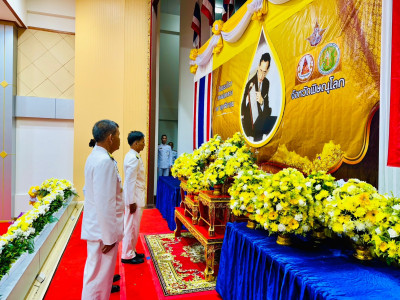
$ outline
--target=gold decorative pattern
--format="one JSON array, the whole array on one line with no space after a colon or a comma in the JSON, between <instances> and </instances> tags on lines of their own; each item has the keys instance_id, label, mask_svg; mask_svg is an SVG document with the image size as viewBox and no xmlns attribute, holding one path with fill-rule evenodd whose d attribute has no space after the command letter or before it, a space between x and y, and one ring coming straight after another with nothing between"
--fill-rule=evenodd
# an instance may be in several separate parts
<instances>
[{"instance_id":1,"label":"gold decorative pattern","mask_svg":"<svg viewBox=\"0 0 400 300\"><path fill-rule=\"evenodd\" d=\"M3 159L9 154L4 151L2 151L1 153L0 151L0 155Z\"/></svg>"},{"instance_id":2,"label":"gold decorative pattern","mask_svg":"<svg viewBox=\"0 0 400 300\"><path fill-rule=\"evenodd\" d=\"M162 287L165 295L168 296L211 290L215 289L216 281L208 281L204 278L208 275L198 268L202 265L196 267L192 265L186 265L185 267L179 259L181 257L188 257L194 264L204 263L211 268L214 266L214 262L207 262L207 258L210 257L209 251L197 241L193 241L193 237L189 232L184 232L181 237L174 237L174 234L166 234L146 235L145 238L147 244ZM181 243L183 239L190 241L188 245L182 247L183 252L179 254L173 250L173 247ZM213 269L207 270L213 275Z\"/></svg>"},{"instance_id":3,"label":"gold decorative pattern","mask_svg":"<svg viewBox=\"0 0 400 300\"><path fill-rule=\"evenodd\" d=\"M0 85L4 88L5 88L9 85L8 84L5 80L1 82Z\"/></svg>"}]
</instances>

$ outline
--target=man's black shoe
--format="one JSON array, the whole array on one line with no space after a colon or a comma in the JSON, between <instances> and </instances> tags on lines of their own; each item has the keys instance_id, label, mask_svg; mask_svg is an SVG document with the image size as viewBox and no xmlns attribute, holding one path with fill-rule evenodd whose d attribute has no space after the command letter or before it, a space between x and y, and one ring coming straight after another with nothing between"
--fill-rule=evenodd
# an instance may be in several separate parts
<instances>
[{"instance_id":1,"label":"man's black shoe","mask_svg":"<svg viewBox=\"0 0 400 300\"><path fill-rule=\"evenodd\" d=\"M112 285L111 293L115 293L120 291L120 286L118 285Z\"/></svg>"},{"instance_id":2,"label":"man's black shoe","mask_svg":"<svg viewBox=\"0 0 400 300\"><path fill-rule=\"evenodd\" d=\"M121 277L120 276L119 274L115 274L113 278L113 282L119 281Z\"/></svg>"},{"instance_id":3,"label":"man's black shoe","mask_svg":"<svg viewBox=\"0 0 400 300\"><path fill-rule=\"evenodd\" d=\"M145 255L143 253L139 253L135 252L136 254L136 256L134 257L141 258L145 258Z\"/></svg>"},{"instance_id":4,"label":"man's black shoe","mask_svg":"<svg viewBox=\"0 0 400 300\"><path fill-rule=\"evenodd\" d=\"M123 263L130 264L140 264L144 262L144 259L142 258L135 257L131 259L121 259L122 264Z\"/></svg>"}]
</instances>

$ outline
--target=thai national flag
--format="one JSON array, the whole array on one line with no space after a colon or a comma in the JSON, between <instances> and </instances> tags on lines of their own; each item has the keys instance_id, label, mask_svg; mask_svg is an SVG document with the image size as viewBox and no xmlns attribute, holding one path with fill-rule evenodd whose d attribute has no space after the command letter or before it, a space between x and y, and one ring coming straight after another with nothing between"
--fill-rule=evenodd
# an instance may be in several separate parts
<instances>
[{"instance_id":1,"label":"thai national flag","mask_svg":"<svg viewBox=\"0 0 400 300\"><path fill-rule=\"evenodd\" d=\"M198 3L196 1L195 5L192 22L191 27L193 30L193 45L195 48L199 48L201 45L201 24L200 7Z\"/></svg>"},{"instance_id":2,"label":"thai national flag","mask_svg":"<svg viewBox=\"0 0 400 300\"><path fill-rule=\"evenodd\" d=\"M201 10L201 12L208 18L209 22L209 26L212 26L214 21L215 2L215 0L203 0Z\"/></svg>"},{"instance_id":3,"label":"thai national flag","mask_svg":"<svg viewBox=\"0 0 400 300\"><path fill-rule=\"evenodd\" d=\"M209 140L212 136L211 122L212 112L212 71L206 75L195 82L194 93L194 116L193 139L193 147L194 149L199 147L205 142Z\"/></svg>"},{"instance_id":4,"label":"thai national flag","mask_svg":"<svg viewBox=\"0 0 400 300\"><path fill-rule=\"evenodd\" d=\"M234 0L223 0L223 10L222 20L225 22L231 17L234 12Z\"/></svg>"}]
</instances>

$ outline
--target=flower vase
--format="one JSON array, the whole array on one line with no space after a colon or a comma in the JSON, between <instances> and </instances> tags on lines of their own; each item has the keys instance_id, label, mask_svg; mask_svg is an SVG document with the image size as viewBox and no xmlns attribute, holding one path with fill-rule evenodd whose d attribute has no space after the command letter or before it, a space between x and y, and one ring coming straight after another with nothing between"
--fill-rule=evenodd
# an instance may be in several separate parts
<instances>
[{"instance_id":1,"label":"flower vase","mask_svg":"<svg viewBox=\"0 0 400 300\"><path fill-rule=\"evenodd\" d=\"M247 228L254 229L255 229L256 225L256 223L254 222L255 221L249 220L247 222Z\"/></svg>"},{"instance_id":2,"label":"flower vase","mask_svg":"<svg viewBox=\"0 0 400 300\"><path fill-rule=\"evenodd\" d=\"M326 238L325 232L324 228L319 228L315 230L312 233L313 238L319 240L327 239Z\"/></svg>"},{"instance_id":3,"label":"flower vase","mask_svg":"<svg viewBox=\"0 0 400 300\"><path fill-rule=\"evenodd\" d=\"M356 245L355 248L356 252L353 254L356 259L364 261L371 260L372 260L372 255L369 246L360 245Z\"/></svg>"},{"instance_id":4,"label":"flower vase","mask_svg":"<svg viewBox=\"0 0 400 300\"><path fill-rule=\"evenodd\" d=\"M291 245L291 238L289 234L278 234L278 236L276 242L277 244L287 246Z\"/></svg>"},{"instance_id":5,"label":"flower vase","mask_svg":"<svg viewBox=\"0 0 400 300\"><path fill-rule=\"evenodd\" d=\"M215 186L214 184L214 188L213 195L219 196L220 194L221 196L222 188L222 184L216 184Z\"/></svg>"}]
</instances>

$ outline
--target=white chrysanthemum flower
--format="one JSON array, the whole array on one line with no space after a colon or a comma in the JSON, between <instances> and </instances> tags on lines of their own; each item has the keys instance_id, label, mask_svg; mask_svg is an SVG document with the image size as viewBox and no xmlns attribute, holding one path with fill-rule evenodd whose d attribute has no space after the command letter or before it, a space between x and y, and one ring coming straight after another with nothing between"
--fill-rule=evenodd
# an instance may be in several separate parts
<instances>
[{"instance_id":1,"label":"white chrysanthemum flower","mask_svg":"<svg viewBox=\"0 0 400 300\"><path fill-rule=\"evenodd\" d=\"M334 198L330 195L325 199L329 202L331 202L333 199Z\"/></svg>"},{"instance_id":2,"label":"white chrysanthemum flower","mask_svg":"<svg viewBox=\"0 0 400 300\"><path fill-rule=\"evenodd\" d=\"M365 230L365 226L364 222L356 221L355 224L356 229L359 231L363 231Z\"/></svg>"},{"instance_id":3,"label":"white chrysanthemum flower","mask_svg":"<svg viewBox=\"0 0 400 300\"><path fill-rule=\"evenodd\" d=\"M298 186L295 188L299 191L303 190L302 189L302 186Z\"/></svg>"},{"instance_id":4,"label":"white chrysanthemum flower","mask_svg":"<svg viewBox=\"0 0 400 300\"><path fill-rule=\"evenodd\" d=\"M299 222L302 221L303 217L303 215L301 214L296 214L294 218L295 218L295 220Z\"/></svg>"},{"instance_id":5,"label":"white chrysanthemum flower","mask_svg":"<svg viewBox=\"0 0 400 300\"><path fill-rule=\"evenodd\" d=\"M351 238L351 239L356 242L359 240L359 237L360 236L356 235Z\"/></svg>"},{"instance_id":6,"label":"white chrysanthemum flower","mask_svg":"<svg viewBox=\"0 0 400 300\"><path fill-rule=\"evenodd\" d=\"M269 206L267 202L265 202L263 206L265 207L263 208L267 208Z\"/></svg>"},{"instance_id":7,"label":"white chrysanthemum flower","mask_svg":"<svg viewBox=\"0 0 400 300\"><path fill-rule=\"evenodd\" d=\"M245 184L242 188L243 190L247 190L247 184Z\"/></svg>"},{"instance_id":8,"label":"white chrysanthemum flower","mask_svg":"<svg viewBox=\"0 0 400 300\"><path fill-rule=\"evenodd\" d=\"M389 227L388 231L390 238L395 238L399 236L399 235L394 229L390 228Z\"/></svg>"},{"instance_id":9,"label":"white chrysanthemum flower","mask_svg":"<svg viewBox=\"0 0 400 300\"><path fill-rule=\"evenodd\" d=\"M392 209L396 210L400 210L400 204L395 204L397 205L392 206Z\"/></svg>"},{"instance_id":10,"label":"white chrysanthemum flower","mask_svg":"<svg viewBox=\"0 0 400 300\"><path fill-rule=\"evenodd\" d=\"M278 226L278 230L279 232L283 232L286 231L286 226L285 225L280 223Z\"/></svg>"},{"instance_id":11,"label":"white chrysanthemum flower","mask_svg":"<svg viewBox=\"0 0 400 300\"><path fill-rule=\"evenodd\" d=\"M310 229L311 228L307 225L303 225L302 228L302 229L304 232L308 232Z\"/></svg>"},{"instance_id":12,"label":"white chrysanthemum flower","mask_svg":"<svg viewBox=\"0 0 400 300\"><path fill-rule=\"evenodd\" d=\"M268 223L266 221L264 224L264 229L267 230L268 228Z\"/></svg>"},{"instance_id":13,"label":"white chrysanthemum flower","mask_svg":"<svg viewBox=\"0 0 400 300\"><path fill-rule=\"evenodd\" d=\"M240 210L245 210L246 208L246 206L245 205L241 205L240 208Z\"/></svg>"},{"instance_id":14,"label":"white chrysanthemum flower","mask_svg":"<svg viewBox=\"0 0 400 300\"><path fill-rule=\"evenodd\" d=\"M334 216L334 211L329 211L328 214L331 218L332 217Z\"/></svg>"},{"instance_id":15,"label":"white chrysanthemum flower","mask_svg":"<svg viewBox=\"0 0 400 300\"><path fill-rule=\"evenodd\" d=\"M305 185L308 187L311 187L311 182L309 181L307 181Z\"/></svg>"},{"instance_id":16,"label":"white chrysanthemum flower","mask_svg":"<svg viewBox=\"0 0 400 300\"><path fill-rule=\"evenodd\" d=\"M321 191L321 185L319 184L315 186L315 190L319 191L320 189Z\"/></svg>"},{"instance_id":17,"label":"white chrysanthemum flower","mask_svg":"<svg viewBox=\"0 0 400 300\"><path fill-rule=\"evenodd\" d=\"M282 207L281 203L278 203L276 206L276 210L278 211L282 210L283 207Z\"/></svg>"},{"instance_id":18,"label":"white chrysanthemum flower","mask_svg":"<svg viewBox=\"0 0 400 300\"><path fill-rule=\"evenodd\" d=\"M260 215L261 212L260 209L257 209L256 212L257 215Z\"/></svg>"},{"instance_id":19,"label":"white chrysanthemum flower","mask_svg":"<svg viewBox=\"0 0 400 300\"><path fill-rule=\"evenodd\" d=\"M375 229L376 234L379 235L382 233L379 227Z\"/></svg>"},{"instance_id":20,"label":"white chrysanthemum flower","mask_svg":"<svg viewBox=\"0 0 400 300\"><path fill-rule=\"evenodd\" d=\"M299 206L306 206L306 202L304 200L300 199L298 203L299 203Z\"/></svg>"},{"instance_id":21,"label":"white chrysanthemum flower","mask_svg":"<svg viewBox=\"0 0 400 300\"><path fill-rule=\"evenodd\" d=\"M357 188L353 185L351 185L347 188L347 192L350 194Z\"/></svg>"}]
</instances>

